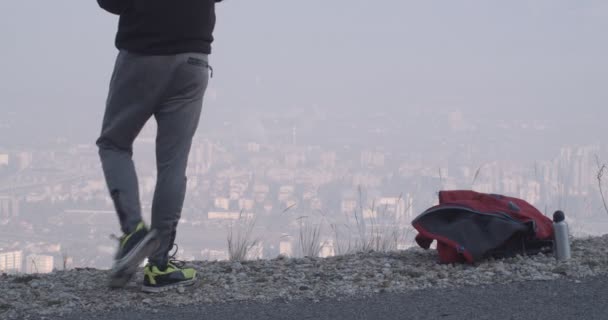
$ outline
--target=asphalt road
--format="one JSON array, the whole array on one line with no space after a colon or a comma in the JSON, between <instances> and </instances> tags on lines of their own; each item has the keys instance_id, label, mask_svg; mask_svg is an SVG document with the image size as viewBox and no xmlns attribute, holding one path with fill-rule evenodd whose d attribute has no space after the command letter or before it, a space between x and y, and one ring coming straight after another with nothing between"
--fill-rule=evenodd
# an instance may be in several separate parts
<instances>
[{"instance_id":1,"label":"asphalt road","mask_svg":"<svg viewBox=\"0 0 608 320\"><path fill-rule=\"evenodd\" d=\"M261 303L229 303L221 305L204 305L165 309L156 313L143 313L116 311L100 314L78 313L61 319L81 319L100 320L104 319L137 320L163 320L174 319L185 320L196 319L207 320L220 319L224 320L263 319L330 319L334 320L349 319L431 319L453 320L492 319L582 319L608 319L608 276L583 279L580 283L565 280L524 282L505 285L494 285L479 287L469 287L458 289L430 289L401 294L381 294L368 298L351 299L343 301L327 300L316 303L305 301L287 303L283 302Z\"/></svg>"}]
</instances>

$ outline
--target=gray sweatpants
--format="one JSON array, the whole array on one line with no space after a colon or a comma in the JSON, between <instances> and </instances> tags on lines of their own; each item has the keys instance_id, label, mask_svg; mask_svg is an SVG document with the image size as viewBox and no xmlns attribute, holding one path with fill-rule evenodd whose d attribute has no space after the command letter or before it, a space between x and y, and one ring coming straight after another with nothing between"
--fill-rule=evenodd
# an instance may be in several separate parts
<instances>
[{"instance_id":1,"label":"gray sweatpants","mask_svg":"<svg viewBox=\"0 0 608 320\"><path fill-rule=\"evenodd\" d=\"M111 80L101 134L96 143L99 148L99 153L107 185L120 221L121 228L124 233L131 233L142 219L137 177L132 157L134 141L146 122L153 116L158 126L156 145L157 181L152 206L152 219L151 228L158 231L160 239L160 248L148 258L150 262L162 266L166 264L176 236L176 229L180 218L186 190L186 168L193 137L197 128L202 108L203 97L208 83L209 73L208 58L206 54L193 53L164 56L141 55L122 51L118 55Z\"/></svg>"}]
</instances>

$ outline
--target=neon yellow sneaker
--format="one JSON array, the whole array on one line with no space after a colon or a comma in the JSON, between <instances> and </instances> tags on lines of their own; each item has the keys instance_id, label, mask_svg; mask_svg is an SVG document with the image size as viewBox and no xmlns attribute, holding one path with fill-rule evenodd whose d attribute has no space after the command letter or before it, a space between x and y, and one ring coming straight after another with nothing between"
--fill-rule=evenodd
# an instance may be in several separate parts
<instances>
[{"instance_id":1,"label":"neon yellow sneaker","mask_svg":"<svg viewBox=\"0 0 608 320\"><path fill-rule=\"evenodd\" d=\"M165 291L182 286L186 286L193 285L196 280L196 270L192 268L183 268L176 266L175 261L173 261L168 263L167 267L163 270L157 266L149 263L144 270L144 280L142 288L142 291L152 293L162 292Z\"/></svg>"},{"instance_id":2,"label":"neon yellow sneaker","mask_svg":"<svg viewBox=\"0 0 608 320\"><path fill-rule=\"evenodd\" d=\"M109 287L114 288L119 288L125 286L137 270L138 267L145 259L149 255L157 249L159 244L155 230L148 231L148 229L144 223L140 222L134 231L119 238L119 246L116 254L114 258L114 263L110 273Z\"/></svg>"}]
</instances>

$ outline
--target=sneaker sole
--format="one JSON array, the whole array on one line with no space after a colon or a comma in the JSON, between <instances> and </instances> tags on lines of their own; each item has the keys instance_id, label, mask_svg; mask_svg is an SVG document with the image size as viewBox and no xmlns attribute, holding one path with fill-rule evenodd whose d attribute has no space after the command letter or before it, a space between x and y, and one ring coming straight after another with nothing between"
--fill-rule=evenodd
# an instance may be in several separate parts
<instances>
[{"instance_id":1,"label":"sneaker sole","mask_svg":"<svg viewBox=\"0 0 608 320\"><path fill-rule=\"evenodd\" d=\"M181 287L190 286L196 283L196 276L195 278L177 283L169 285L155 287L151 286L147 286L143 285L141 289L143 292L150 293L158 293L163 292Z\"/></svg>"},{"instance_id":2,"label":"sneaker sole","mask_svg":"<svg viewBox=\"0 0 608 320\"><path fill-rule=\"evenodd\" d=\"M157 238L156 239L157 234L156 230L151 230L141 242L134 247L126 256L116 261L111 271L109 286L112 288L121 288L125 286L136 272L138 267L141 262L158 248L159 242Z\"/></svg>"}]
</instances>

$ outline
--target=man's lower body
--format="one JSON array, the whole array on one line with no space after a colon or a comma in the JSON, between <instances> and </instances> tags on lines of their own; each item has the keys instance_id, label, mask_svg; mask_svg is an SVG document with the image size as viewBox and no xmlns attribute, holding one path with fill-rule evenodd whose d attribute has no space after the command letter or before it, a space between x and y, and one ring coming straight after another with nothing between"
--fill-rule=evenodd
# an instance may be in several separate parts
<instances>
[{"instance_id":1,"label":"man's lower body","mask_svg":"<svg viewBox=\"0 0 608 320\"><path fill-rule=\"evenodd\" d=\"M208 84L209 70L207 54L191 53L163 56L141 55L120 51L111 80L101 134L97 142L105 179L118 216L123 234L115 260L110 283L111 287L122 287L127 283L141 262L147 257L150 264L145 268L144 291L160 291L175 284L192 283L195 275L193 270L183 270L170 261L169 252L173 246L186 192L186 168L193 138L199 123L204 94ZM152 220L150 231L143 222L139 196L138 181L132 157L134 141L145 124L153 116L158 126L156 141L157 180L152 206Z\"/></svg>"}]
</instances>

